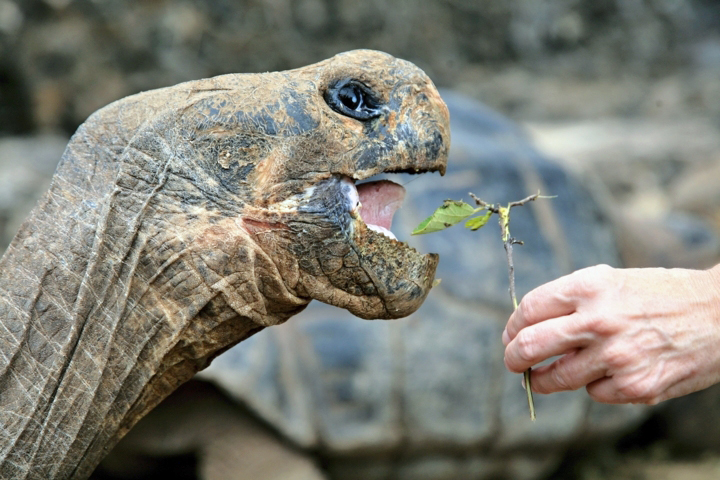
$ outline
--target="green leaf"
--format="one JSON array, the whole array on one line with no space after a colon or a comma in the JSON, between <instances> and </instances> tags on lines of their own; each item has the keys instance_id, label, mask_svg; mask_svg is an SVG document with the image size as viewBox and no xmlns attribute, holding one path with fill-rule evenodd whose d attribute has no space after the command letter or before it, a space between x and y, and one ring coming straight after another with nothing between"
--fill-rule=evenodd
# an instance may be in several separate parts
<instances>
[{"instance_id":1,"label":"green leaf","mask_svg":"<svg viewBox=\"0 0 720 480\"><path fill-rule=\"evenodd\" d=\"M443 230L460 222L482 209L481 207L477 209L466 203L461 201L446 200L443 205L436 210L432 215L422 222L412 233L412 235L426 234Z\"/></svg>"},{"instance_id":2,"label":"green leaf","mask_svg":"<svg viewBox=\"0 0 720 480\"><path fill-rule=\"evenodd\" d=\"M470 219L465 223L465 227L470 229L474 231L486 225L492 215L492 211L488 211L484 214Z\"/></svg>"}]
</instances>

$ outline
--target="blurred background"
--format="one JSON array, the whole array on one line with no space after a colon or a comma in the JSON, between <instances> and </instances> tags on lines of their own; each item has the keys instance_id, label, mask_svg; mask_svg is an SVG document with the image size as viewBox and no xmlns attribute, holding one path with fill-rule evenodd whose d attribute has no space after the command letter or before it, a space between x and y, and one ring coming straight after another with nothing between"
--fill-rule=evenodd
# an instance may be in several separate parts
<instances>
[{"instance_id":1,"label":"blurred background","mask_svg":"<svg viewBox=\"0 0 720 480\"><path fill-rule=\"evenodd\" d=\"M718 262L720 226L720 1L714 0L389 0L172 0L0 0L0 240L5 247L46 185L70 135L92 112L111 102L137 92L224 73L259 72L299 67L353 48L375 48L409 60L424 69L439 87L482 103L514 122L539 152L568 174L580 179L612 220L622 265L704 267ZM574 450L563 447L564 459L540 470L552 478L622 478L674 478L720 478L720 433L720 422L720 399L713 389L667 406L608 440Z\"/></svg>"},{"instance_id":2,"label":"blurred background","mask_svg":"<svg viewBox=\"0 0 720 480\"><path fill-rule=\"evenodd\" d=\"M10 134L43 130L71 132L94 110L130 93L229 72L256 72L304 66L342 51L359 47L379 49L412 61L425 70L439 85L468 93L518 120L594 119L603 116L644 117L662 119L717 116L720 111L720 86L716 80L720 61L719 4L712 0L544 0L431 1L271 0L147 1L73 0L4 0L0 1L1 130Z\"/></svg>"}]
</instances>

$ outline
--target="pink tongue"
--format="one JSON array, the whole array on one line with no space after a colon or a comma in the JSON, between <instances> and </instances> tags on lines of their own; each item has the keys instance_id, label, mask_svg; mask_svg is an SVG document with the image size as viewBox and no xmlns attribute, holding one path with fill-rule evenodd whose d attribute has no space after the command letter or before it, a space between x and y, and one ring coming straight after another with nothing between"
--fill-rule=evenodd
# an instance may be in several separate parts
<instances>
[{"instance_id":1,"label":"pink tongue","mask_svg":"<svg viewBox=\"0 0 720 480\"><path fill-rule=\"evenodd\" d=\"M360 212L363 220L366 224L380 226L390 230L393 216L395 212L401 205L405 195L405 190L402 186L387 180L381 180L357 185L357 189L362 207Z\"/></svg>"}]
</instances>

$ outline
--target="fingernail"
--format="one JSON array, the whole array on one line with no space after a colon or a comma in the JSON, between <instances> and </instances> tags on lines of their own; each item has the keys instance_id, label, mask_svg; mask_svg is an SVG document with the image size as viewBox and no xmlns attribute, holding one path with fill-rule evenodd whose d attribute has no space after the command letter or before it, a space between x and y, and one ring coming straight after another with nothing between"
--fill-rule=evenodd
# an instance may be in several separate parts
<instances>
[{"instance_id":1,"label":"fingernail","mask_svg":"<svg viewBox=\"0 0 720 480\"><path fill-rule=\"evenodd\" d=\"M507 328L505 328L502 334L502 341L505 346L507 346L510 342L509 333L508 335Z\"/></svg>"},{"instance_id":2,"label":"fingernail","mask_svg":"<svg viewBox=\"0 0 720 480\"><path fill-rule=\"evenodd\" d=\"M526 390L525 378L524 377L526 376L522 375L521 380L521 384L523 389Z\"/></svg>"}]
</instances>

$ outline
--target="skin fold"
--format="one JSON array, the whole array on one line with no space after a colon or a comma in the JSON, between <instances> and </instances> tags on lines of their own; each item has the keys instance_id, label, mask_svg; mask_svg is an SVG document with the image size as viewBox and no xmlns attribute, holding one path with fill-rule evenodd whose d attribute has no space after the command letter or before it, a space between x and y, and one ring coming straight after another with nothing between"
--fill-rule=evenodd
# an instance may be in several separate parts
<instances>
[{"instance_id":1,"label":"skin fold","mask_svg":"<svg viewBox=\"0 0 720 480\"><path fill-rule=\"evenodd\" d=\"M505 363L509 370L518 373L558 355L553 362L533 369L531 381L534 392L549 393L585 387L592 398L603 403L638 403L651 404L697 391L720 382L720 266L706 271L679 269L616 269L606 266L597 266L581 270L537 288L524 297L509 320L502 339L506 346Z\"/></svg>"},{"instance_id":2,"label":"skin fold","mask_svg":"<svg viewBox=\"0 0 720 480\"><path fill-rule=\"evenodd\" d=\"M13 241L0 263L0 478L86 478L112 446L149 410L223 351L265 327L282 323L315 299L344 308L363 318L399 318L418 309L431 287L438 256L424 255L367 227L352 198L353 182L384 172L444 172L450 140L448 111L429 78L414 65L379 52L355 50L297 70L264 74L226 75L134 95L94 113L71 139L49 189Z\"/></svg>"}]
</instances>

